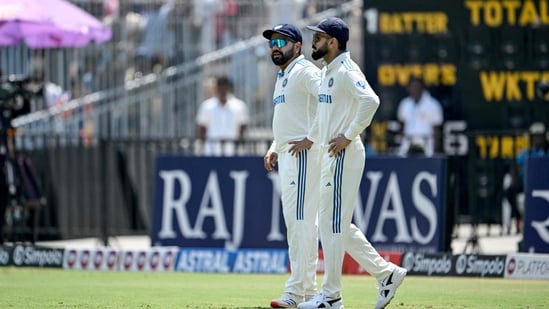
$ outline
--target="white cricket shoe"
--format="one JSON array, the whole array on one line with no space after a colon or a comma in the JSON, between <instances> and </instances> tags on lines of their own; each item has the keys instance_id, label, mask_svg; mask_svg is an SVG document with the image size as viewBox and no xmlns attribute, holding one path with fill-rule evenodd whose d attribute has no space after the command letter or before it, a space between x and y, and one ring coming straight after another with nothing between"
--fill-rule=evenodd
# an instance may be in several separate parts
<instances>
[{"instance_id":1,"label":"white cricket shoe","mask_svg":"<svg viewBox=\"0 0 549 309\"><path fill-rule=\"evenodd\" d=\"M302 309L310 309L323 308L340 309L344 309L342 302L342 297L334 298L330 298L326 296L322 293L318 293L309 300L305 302L299 304L297 308Z\"/></svg>"},{"instance_id":2,"label":"white cricket shoe","mask_svg":"<svg viewBox=\"0 0 549 309\"><path fill-rule=\"evenodd\" d=\"M397 289L403 281L408 271L404 268L396 266L392 273L386 277L378 281L379 295L376 303L374 309L382 309L386 307L390 302L393 298L395 294Z\"/></svg>"},{"instance_id":3,"label":"white cricket shoe","mask_svg":"<svg viewBox=\"0 0 549 309\"><path fill-rule=\"evenodd\" d=\"M271 308L297 308L298 303L300 303L304 301L304 297L291 293L285 292L277 299L272 300L270 304Z\"/></svg>"}]
</instances>

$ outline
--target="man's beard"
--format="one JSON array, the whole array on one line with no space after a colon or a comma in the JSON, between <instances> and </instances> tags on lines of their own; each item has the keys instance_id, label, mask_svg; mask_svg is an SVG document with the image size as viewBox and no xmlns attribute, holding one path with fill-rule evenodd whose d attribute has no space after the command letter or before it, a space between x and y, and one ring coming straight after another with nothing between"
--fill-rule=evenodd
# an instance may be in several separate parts
<instances>
[{"instance_id":1,"label":"man's beard","mask_svg":"<svg viewBox=\"0 0 549 309\"><path fill-rule=\"evenodd\" d=\"M328 49L326 45L324 45L322 46L316 50L313 50L311 57L315 60L317 60L323 57L328 53Z\"/></svg>"},{"instance_id":2,"label":"man's beard","mask_svg":"<svg viewBox=\"0 0 549 309\"><path fill-rule=\"evenodd\" d=\"M281 55L279 58L275 58L274 55L274 53L271 54L271 58L274 64L279 66L282 65L286 64L293 56L293 50L290 50L286 52L278 51L282 54Z\"/></svg>"}]
</instances>

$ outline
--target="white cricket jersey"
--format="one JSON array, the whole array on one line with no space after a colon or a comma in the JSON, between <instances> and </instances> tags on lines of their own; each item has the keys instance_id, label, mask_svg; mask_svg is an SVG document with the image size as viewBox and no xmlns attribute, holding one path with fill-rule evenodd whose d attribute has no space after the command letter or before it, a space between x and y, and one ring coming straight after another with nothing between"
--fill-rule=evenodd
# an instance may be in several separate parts
<instances>
[{"instance_id":1,"label":"white cricket jersey","mask_svg":"<svg viewBox=\"0 0 549 309\"><path fill-rule=\"evenodd\" d=\"M236 140L239 138L240 126L248 124L249 120L248 108L244 102L233 95L229 95L226 102L223 106L217 97L213 97L206 100L200 105L196 120L198 124L206 127L206 138L214 140Z\"/></svg>"},{"instance_id":2,"label":"white cricket jersey","mask_svg":"<svg viewBox=\"0 0 549 309\"><path fill-rule=\"evenodd\" d=\"M350 53L346 51L340 54L322 69L322 81L319 89L318 98L317 118L315 119L314 126L308 138L322 146L328 145L330 140L340 134L344 134L345 137L350 140L357 138L364 129L369 126L379 105L379 98L372 89L359 67L350 57Z\"/></svg>"},{"instance_id":3,"label":"white cricket jersey","mask_svg":"<svg viewBox=\"0 0 549 309\"><path fill-rule=\"evenodd\" d=\"M399 105L397 112L398 119L404 123L404 135L412 137L416 136L423 137L432 137L433 133L433 127L441 125L443 121L443 111L439 102L430 95L428 91L424 90L418 103L416 103L411 97L404 98Z\"/></svg>"},{"instance_id":4,"label":"white cricket jersey","mask_svg":"<svg viewBox=\"0 0 549 309\"><path fill-rule=\"evenodd\" d=\"M289 142L303 139L308 135L316 112L318 88L320 84L320 69L301 55L287 66L285 71L279 71L278 73L273 96L274 112L272 125L274 140L270 149L279 152L286 150Z\"/></svg>"}]
</instances>

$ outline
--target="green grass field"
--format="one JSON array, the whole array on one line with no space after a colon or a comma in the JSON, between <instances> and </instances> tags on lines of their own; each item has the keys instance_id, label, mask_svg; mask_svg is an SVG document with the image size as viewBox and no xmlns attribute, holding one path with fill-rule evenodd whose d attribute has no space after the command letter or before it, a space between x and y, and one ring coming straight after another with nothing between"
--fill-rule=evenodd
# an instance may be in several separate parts
<instances>
[{"instance_id":1,"label":"green grass field","mask_svg":"<svg viewBox=\"0 0 549 309\"><path fill-rule=\"evenodd\" d=\"M0 268L0 308L152 308L218 308L222 309L239 308L268 308L270 299L280 294L287 275L243 274L213 274L172 272L166 273L69 271L33 268ZM408 276L389 307L390 308L549 308L549 281L466 278L433 278ZM372 308L376 298L375 280L368 276L350 276L344 276L344 304L346 309Z\"/></svg>"}]
</instances>

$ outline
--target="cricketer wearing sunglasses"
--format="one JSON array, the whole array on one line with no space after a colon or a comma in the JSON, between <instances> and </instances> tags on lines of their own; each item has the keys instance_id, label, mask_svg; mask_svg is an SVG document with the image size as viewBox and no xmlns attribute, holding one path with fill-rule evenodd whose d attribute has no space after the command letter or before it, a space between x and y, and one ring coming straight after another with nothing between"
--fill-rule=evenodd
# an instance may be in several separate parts
<instances>
[{"instance_id":1,"label":"cricketer wearing sunglasses","mask_svg":"<svg viewBox=\"0 0 549 309\"><path fill-rule=\"evenodd\" d=\"M317 208L319 201L319 151L317 146L300 145L309 133L317 107L317 96L320 83L320 69L301 55L302 36L298 28L290 24L281 24L263 32L263 36L268 39L273 63L279 67L273 97L274 111L272 125L274 139L269 150L264 157L264 167L269 172L273 172L277 162L280 183L283 214L287 230L288 251L291 268L291 273L285 284L284 290L280 298L272 300L270 305L274 308L296 308L298 304L308 299L317 293L316 280L316 270L318 249ZM296 148L302 149L296 152Z\"/></svg>"}]
</instances>

